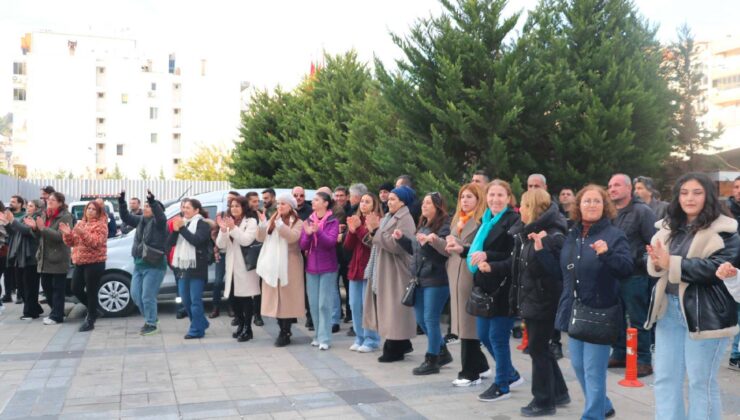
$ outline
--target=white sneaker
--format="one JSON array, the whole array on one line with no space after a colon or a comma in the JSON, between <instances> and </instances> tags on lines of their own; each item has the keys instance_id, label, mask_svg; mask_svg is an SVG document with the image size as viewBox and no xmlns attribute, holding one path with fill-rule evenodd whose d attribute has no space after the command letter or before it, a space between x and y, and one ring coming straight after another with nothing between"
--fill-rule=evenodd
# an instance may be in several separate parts
<instances>
[{"instance_id":1,"label":"white sneaker","mask_svg":"<svg viewBox=\"0 0 740 420\"><path fill-rule=\"evenodd\" d=\"M479 377L482 379L488 379L492 377L493 377L494 373L492 369L488 369L488 370L482 373L480 373Z\"/></svg>"},{"instance_id":2,"label":"white sneaker","mask_svg":"<svg viewBox=\"0 0 740 420\"><path fill-rule=\"evenodd\" d=\"M509 384L510 389L516 388L524 384L525 382L524 378L520 376L517 380Z\"/></svg>"},{"instance_id":3,"label":"white sneaker","mask_svg":"<svg viewBox=\"0 0 740 420\"><path fill-rule=\"evenodd\" d=\"M319 345L319 344L318 340L314 339L311 343L311 346L316 347L320 346Z\"/></svg>"},{"instance_id":4,"label":"white sneaker","mask_svg":"<svg viewBox=\"0 0 740 420\"><path fill-rule=\"evenodd\" d=\"M354 344L348 349L351 351L358 351L358 350L361 346L355 343L356 344Z\"/></svg>"},{"instance_id":5,"label":"white sneaker","mask_svg":"<svg viewBox=\"0 0 740 420\"><path fill-rule=\"evenodd\" d=\"M328 350L330 348L329 344L323 343L322 342L319 346L319 350Z\"/></svg>"},{"instance_id":6,"label":"white sneaker","mask_svg":"<svg viewBox=\"0 0 740 420\"><path fill-rule=\"evenodd\" d=\"M46 317L45 319L44 317L43 324L46 325L56 325L57 323L56 321L48 317Z\"/></svg>"},{"instance_id":7,"label":"white sneaker","mask_svg":"<svg viewBox=\"0 0 740 420\"><path fill-rule=\"evenodd\" d=\"M480 378L472 381L467 379L462 378L458 378L458 379L452 381L452 385L455 387L465 387L476 386L482 383L482 381Z\"/></svg>"},{"instance_id":8,"label":"white sneaker","mask_svg":"<svg viewBox=\"0 0 740 420\"><path fill-rule=\"evenodd\" d=\"M357 351L360 353L370 353L375 351L378 350L377 348L364 345L363 345L359 347Z\"/></svg>"}]
</instances>

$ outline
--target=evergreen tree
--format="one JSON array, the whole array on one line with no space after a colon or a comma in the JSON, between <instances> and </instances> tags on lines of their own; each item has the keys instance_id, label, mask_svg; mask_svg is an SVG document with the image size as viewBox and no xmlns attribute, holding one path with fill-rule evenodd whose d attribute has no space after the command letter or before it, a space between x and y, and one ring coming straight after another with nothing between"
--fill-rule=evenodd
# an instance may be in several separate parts
<instances>
[{"instance_id":1,"label":"evergreen tree","mask_svg":"<svg viewBox=\"0 0 740 420\"><path fill-rule=\"evenodd\" d=\"M139 173L140 178L143 180L147 180L149 179L149 175L145 167L142 167Z\"/></svg>"},{"instance_id":2,"label":"evergreen tree","mask_svg":"<svg viewBox=\"0 0 740 420\"><path fill-rule=\"evenodd\" d=\"M698 153L711 149L711 143L722 135L723 129L721 125L715 130L711 130L704 125L700 118L708 112L703 102L705 91L702 82L704 75L701 69L701 64L697 56L698 51L690 28L684 24L677 30L678 40L667 48L664 55L664 65L668 73L668 79L672 88L676 93L678 106L675 111L674 120L674 131L675 141L673 149L682 161L686 157L689 172L694 170L694 156Z\"/></svg>"}]
</instances>

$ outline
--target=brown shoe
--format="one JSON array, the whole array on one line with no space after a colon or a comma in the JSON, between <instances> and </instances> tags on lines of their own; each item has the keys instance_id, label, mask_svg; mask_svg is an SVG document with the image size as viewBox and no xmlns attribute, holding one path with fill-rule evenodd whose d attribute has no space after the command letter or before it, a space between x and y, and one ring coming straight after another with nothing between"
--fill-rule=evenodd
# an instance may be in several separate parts
<instances>
[{"instance_id":1,"label":"brown shoe","mask_svg":"<svg viewBox=\"0 0 740 420\"><path fill-rule=\"evenodd\" d=\"M638 364L637 369L637 377L640 378L654 374L653 373L653 369L651 365L645 364Z\"/></svg>"},{"instance_id":2,"label":"brown shoe","mask_svg":"<svg viewBox=\"0 0 740 420\"><path fill-rule=\"evenodd\" d=\"M210 313L209 318L214 319L212 318L216 318L220 316L220 312L219 308L214 308L212 312Z\"/></svg>"},{"instance_id":3,"label":"brown shoe","mask_svg":"<svg viewBox=\"0 0 740 420\"><path fill-rule=\"evenodd\" d=\"M608 368L625 368L626 364L624 360L620 360L622 361L616 359L610 358L608 362Z\"/></svg>"}]
</instances>

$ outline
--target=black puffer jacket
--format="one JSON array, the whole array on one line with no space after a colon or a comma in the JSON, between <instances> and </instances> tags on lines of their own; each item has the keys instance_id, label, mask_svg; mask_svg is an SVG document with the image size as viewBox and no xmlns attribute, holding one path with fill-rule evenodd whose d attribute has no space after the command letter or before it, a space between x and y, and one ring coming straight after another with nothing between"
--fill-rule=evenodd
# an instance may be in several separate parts
<instances>
[{"instance_id":1,"label":"black puffer jacket","mask_svg":"<svg viewBox=\"0 0 740 420\"><path fill-rule=\"evenodd\" d=\"M629 243L633 260L633 275L646 275L646 248L656 231L655 227L656 217L653 211L638 197L633 197L629 204L624 208L620 209L616 218L614 219L613 224L624 232Z\"/></svg>"},{"instance_id":2,"label":"black puffer jacket","mask_svg":"<svg viewBox=\"0 0 740 420\"><path fill-rule=\"evenodd\" d=\"M398 240L399 244L405 251L413 256L411 271L413 276L417 278L421 287L435 287L448 285L448 279L446 265L448 257L444 251L446 243L446 238L450 233L450 219L448 216L440 228L434 233L429 227L423 226L416 232L426 235L435 233L438 237L435 243L427 243L422 247L416 239L405 236Z\"/></svg>"},{"instance_id":3,"label":"black puffer jacket","mask_svg":"<svg viewBox=\"0 0 740 420\"><path fill-rule=\"evenodd\" d=\"M136 229L134 240L132 247L132 256L137 259L142 258L143 252L143 244L166 253L165 244L168 236L167 221L163 206L160 202L155 200L153 196L148 196L147 201L153 213L153 217L145 217L142 215L136 215L129 212L126 203L125 197L119 197L119 209L121 220L127 225Z\"/></svg>"},{"instance_id":4,"label":"black puffer jacket","mask_svg":"<svg viewBox=\"0 0 740 420\"><path fill-rule=\"evenodd\" d=\"M510 290L509 299L511 314L520 316L526 319L554 320L562 289L562 282L560 278L551 276L540 259L543 251L549 251L555 259L559 260L561 251L567 232L567 220L558 210L558 206L553 203L538 219L526 226L520 221L511 228L510 233L514 238L515 242L512 266L512 285ZM543 240L543 250L535 252L534 241L527 238L530 233L537 233L544 230L548 234Z\"/></svg>"},{"instance_id":5,"label":"black puffer jacket","mask_svg":"<svg viewBox=\"0 0 740 420\"><path fill-rule=\"evenodd\" d=\"M491 272L483 273L479 270L474 274L473 283L494 297L494 316L509 316L509 294L511 279L512 252L514 245L514 240L509 231L520 219L518 214L509 209L489 232L484 243L483 249L487 256L487 261L491 267Z\"/></svg>"},{"instance_id":6,"label":"black puffer jacket","mask_svg":"<svg viewBox=\"0 0 740 420\"><path fill-rule=\"evenodd\" d=\"M735 302L723 281L719 280L715 274L718 267L722 263L735 260L740 250L740 238L737 233L738 225L736 220L721 214L710 226L695 233L686 257L671 254L668 270L657 271L652 261L648 259L647 269L650 275L659 278L653 290L645 329L649 328L662 317L666 309L666 286L668 282L679 285L679 296L690 337L694 339L708 339L733 336L738 333L738 320ZM670 230L666 225L659 225L660 229L652 241L653 247L659 241L665 248L669 250Z\"/></svg>"}]
</instances>

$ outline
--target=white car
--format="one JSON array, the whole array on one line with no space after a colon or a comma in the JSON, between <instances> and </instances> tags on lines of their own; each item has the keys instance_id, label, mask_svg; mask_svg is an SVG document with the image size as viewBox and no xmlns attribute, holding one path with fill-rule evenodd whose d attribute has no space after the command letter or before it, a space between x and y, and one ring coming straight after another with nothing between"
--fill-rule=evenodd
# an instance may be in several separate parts
<instances>
[{"instance_id":1,"label":"white car","mask_svg":"<svg viewBox=\"0 0 740 420\"><path fill-rule=\"evenodd\" d=\"M132 275L134 268L134 261L131 253L136 229L127 234L109 239L107 243L107 258L105 272L101 278L98 293L98 299L100 307L107 317L119 317L126 316L134 310L134 304L131 298L130 287ZM199 200L212 219L217 214L225 210L227 205L226 201L229 190L222 190L189 197ZM160 289L159 300L173 299L176 297L176 284L173 272L168 268ZM215 276L215 265L210 265L209 270L209 281L205 289L204 297L211 297L212 292L212 281ZM179 214L180 203L173 203L164 210L168 220ZM252 191L257 192L261 196L262 189L236 189L242 196ZM313 197L315 190L306 190L306 200L310 201ZM276 189L277 196L286 193L290 193L291 189Z\"/></svg>"}]
</instances>

